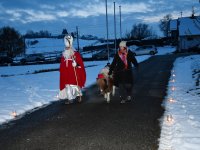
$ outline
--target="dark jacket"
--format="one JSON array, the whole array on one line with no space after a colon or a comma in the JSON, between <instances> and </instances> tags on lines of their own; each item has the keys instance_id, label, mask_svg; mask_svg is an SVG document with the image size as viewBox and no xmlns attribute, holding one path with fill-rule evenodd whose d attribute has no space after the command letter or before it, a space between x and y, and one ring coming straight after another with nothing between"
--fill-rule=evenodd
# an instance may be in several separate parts
<instances>
[{"instance_id":1,"label":"dark jacket","mask_svg":"<svg viewBox=\"0 0 200 150\"><path fill-rule=\"evenodd\" d=\"M121 83L124 84L128 83L133 84L133 75L132 71L133 67L132 65L133 63L135 67L138 67L138 63L133 53L129 50L128 49L127 60L127 66L128 64L127 68L125 68L125 64L124 63L121 59L118 53L116 54L115 55L110 67L109 74L112 74L113 72L114 84L116 86L117 86Z\"/></svg>"}]
</instances>

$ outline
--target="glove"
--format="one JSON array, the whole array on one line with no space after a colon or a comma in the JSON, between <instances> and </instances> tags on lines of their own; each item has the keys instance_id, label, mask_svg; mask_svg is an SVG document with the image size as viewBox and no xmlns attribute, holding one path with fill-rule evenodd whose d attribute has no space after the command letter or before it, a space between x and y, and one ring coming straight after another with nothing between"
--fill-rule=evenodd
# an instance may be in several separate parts
<instances>
[{"instance_id":1,"label":"glove","mask_svg":"<svg viewBox=\"0 0 200 150\"><path fill-rule=\"evenodd\" d=\"M76 61L74 60L73 59L72 66L74 67L78 66L77 65Z\"/></svg>"},{"instance_id":2,"label":"glove","mask_svg":"<svg viewBox=\"0 0 200 150\"><path fill-rule=\"evenodd\" d=\"M109 76L113 74L112 73L110 70L108 73Z\"/></svg>"},{"instance_id":3,"label":"glove","mask_svg":"<svg viewBox=\"0 0 200 150\"><path fill-rule=\"evenodd\" d=\"M109 76L107 77L112 79L113 77L113 75L107 75Z\"/></svg>"}]
</instances>

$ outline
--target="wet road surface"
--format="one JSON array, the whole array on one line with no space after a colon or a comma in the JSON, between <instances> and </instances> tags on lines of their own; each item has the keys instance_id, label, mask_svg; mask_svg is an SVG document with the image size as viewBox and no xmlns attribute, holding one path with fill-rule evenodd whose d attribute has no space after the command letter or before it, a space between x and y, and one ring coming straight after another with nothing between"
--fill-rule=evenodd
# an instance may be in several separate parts
<instances>
[{"instance_id":1,"label":"wet road surface","mask_svg":"<svg viewBox=\"0 0 200 150\"><path fill-rule=\"evenodd\" d=\"M166 55L164 56L155 56L144 62L140 63L140 67L138 72L135 72L135 83L132 96L135 97L131 103L120 104L119 93L118 89L115 96L111 98L111 103L107 104L99 93L96 84L87 89L83 98L83 102L65 106L64 101L55 102L48 106L28 114L22 118L4 125L0 127L0 149L5 150L156 150L158 146L160 134L159 118L162 116L164 111L161 105L166 94L166 90L168 81L175 58L180 55Z\"/></svg>"}]
</instances>

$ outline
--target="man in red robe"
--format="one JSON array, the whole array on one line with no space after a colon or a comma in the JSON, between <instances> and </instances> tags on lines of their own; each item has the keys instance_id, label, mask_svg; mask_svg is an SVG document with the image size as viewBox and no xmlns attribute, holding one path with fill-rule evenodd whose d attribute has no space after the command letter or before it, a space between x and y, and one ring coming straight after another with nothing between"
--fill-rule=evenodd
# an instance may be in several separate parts
<instances>
[{"instance_id":1,"label":"man in red robe","mask_svg":"<svg viewBox=\"0 0 200 150\"><path fill-rule=\"evenodd\" d=\"M86 79L86 74L84 64L81 56L80 53L74 50L72 45L73 41L73 37L70 35L68 35L64 37L64 39L65 49L62 54L60 66L60 86L59 99L65 99L69 100L65 103L68 104L73 103L73 100L76 99L77 95L79 97L78 101L81 102L82 91L80 90L84 87Z\"/></svg>"}]
</instances>

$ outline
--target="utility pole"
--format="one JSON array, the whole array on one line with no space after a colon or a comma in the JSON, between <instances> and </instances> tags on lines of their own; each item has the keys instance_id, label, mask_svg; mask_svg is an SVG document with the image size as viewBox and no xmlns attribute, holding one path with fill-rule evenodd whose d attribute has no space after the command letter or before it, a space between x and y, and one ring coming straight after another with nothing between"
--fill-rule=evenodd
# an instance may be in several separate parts
<instances>
[{"instance_id":1,"label":"utility pole","mask_svg":"<svg viewBox=\"0 0 200 150\"><path fill-rule=\"evenodd\" d=\"M122 41L122 33L121 20L121 6L119 6L119 10L120 20L120 37Z\"/></svg>"},{"instance_id":2,"label":"utility pole","mask_svg":"<svg viewBox=\"0 0 200 150\"><path fill-rule=\"evenodd\" d=\"M115 39L114 43L115 41L115 51L117 54L116 41L116 20L115 7L115 1L114 4L114 29Z\"/></svg>"},{"instance_id":3,"label":"utility pole","mask_svg":"<svg viewBox=\"0 0 200 150\"><path fill-rule=\"evenodd\" d=\"M107 39L107 45L108 59L108 64L109 62L109 52L108 39L108 21L107 8L107 0L105 0L106 4L106 25Z\"/></svg>"},{"instance_id":4,"label":"utility pole","mask_svg":"<svg viewBox=\"0 0 200 150\"><path fill-rule=\"evenodd\" d=\"M21 36L23 37L23 55L25 55L26 51L26 42L25 35Z\"/></svg>"},{"instance_id":5,"label":"utility pole","mask_svg":"<svg viewBox=\"0 0 200 150\"><path fill-rule=\"evenodd\" d=\"M78 52L80 52L79 45L79 37L78 26L76 26L77 39Z\"/></svg>"}]
</instances>

